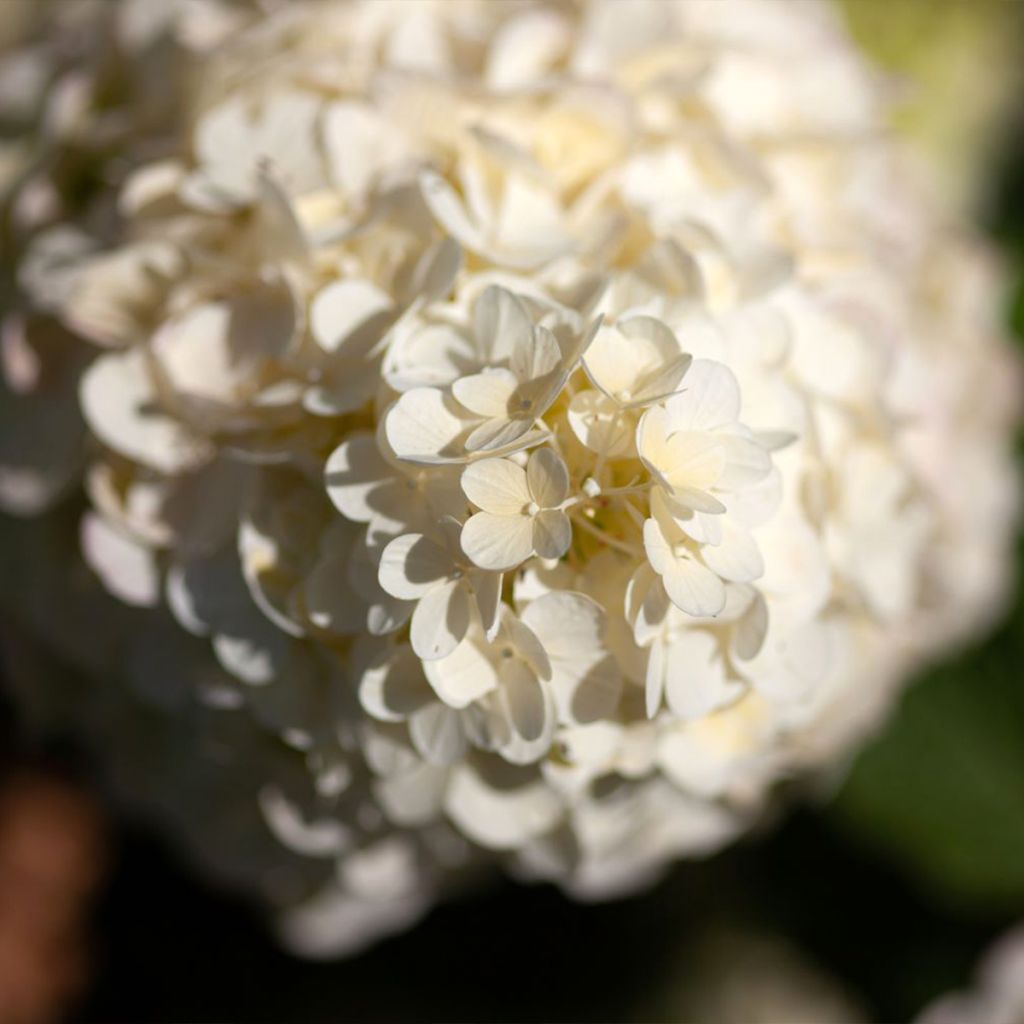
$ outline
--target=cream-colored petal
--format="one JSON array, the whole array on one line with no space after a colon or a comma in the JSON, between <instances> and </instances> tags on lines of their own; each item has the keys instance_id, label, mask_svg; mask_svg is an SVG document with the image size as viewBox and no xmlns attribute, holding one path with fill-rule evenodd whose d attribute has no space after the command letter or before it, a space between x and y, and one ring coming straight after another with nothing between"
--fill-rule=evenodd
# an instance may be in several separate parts
<instances>
[{"instance_id":1,"label":"cream-colored petal","mask_svg":"<svg viewBox=\"0 0 1024 1024\"><path fill-rule=\"evenodd\" d=\"M567 496L569 488L569 474L564 462L552 448L544 447L536 450L531 454L527 464L526 475L528 487L533 500L541 509L553 509L560 505Z\"/></svg>"},{"instance_id":2,"label":"cream-colored petal","mask_svg":"<svg viewBox=\"0 0 1024 1024\"><path fill-rule=\"evenodd\" d=\"M88 512L82 520L81 529L82 552L86 562L100 578L108 591L127 604L153 608L160 600L160 577L153 551L113 527L98 515Z\"/></svg>"},{"instance_id":3,"label":"cream-colored petal","mask_svg":"<svg viewBox=\"0 0 1024 1024\"><path fill-rule=\"evenodd\" d=\"M465 449L470 456L481 453L507 453L511 450L520 450L542 439L545 434L532 430L533 418L504 418L498 417L486 421L473 429L465 439Z\"/></svg>"},{"instance_id":4,"label":"cream-colored petal","mask_svg":"<svg viewBox=\"0 0 1024 1024\"><path fill-rule=\"evenodd\" d=\"M416 654L425 661L444 658L452 653L466 635L471 617L469 598L466 588L459 580L448 580L430 589L418 602L410 623L410 641Z\"/></svg>"},{"instance_id":5,"label":"cream-colored petal","mask_svg":"<svg viewBox=\"0 0 1024 1024\"><path fill-rule=\"evenodd\" d=\"M413 462L436 463L459 461L462 456L459 440L469 427L467 421L460 418L442 391L434 388L415 388L404 393L390 409L385 417L385 432L388 443L398 458Z\"/></svg>"},{"instance_id":6,"label":"cream-colored petal","mask_svg":"<svg viewBox=\"0 0 1024 1024\"><path fill-rule=\"evenodd\" d=\"M676 557L662 577L665 588L672 602L681 610L693 616L716 616L725 605L725 588L721 578L688 553Z\"/></svg>"},{"instance_id":7,"label":"cream-colored petal","mask_svg":"<svg viewBox=\"0 0 1024 1024\"><path fill-rule=\"evenodd\" d=\"M532 535L532 546L535 553L543 559L560 559L568 550L572 541L572 529L570 521L564 512L544 509L533 518Z\"/></svg>"},{"instance_id":8,"label":"cream-colored petal","mask_svg":"<svg viewBox=\"0 0 1024 1024\"><path fill-rule=\"evenodd\" d=\"M713 431L730 425L736 421L740 413L740 395L738 383L732 371L723 364L704 359L698 359L693 362L687 371L683 390L666 403L672 431Z\"/></svg>"},{"instance_id":9,"label":"cream-colored petal","mask_svg":"<svg viewBox=\"0 0 1024 1024\"><path fill-rule=\"evenodd\" d=\"M431 169L420 172L419 183L424 200L434 217L442 227L465 247L477 253L484 252L488 248L486 238L480 228L471 217L456 190L439 174Z\"/></svg>"},{"instance_id":10,"label":"cream-colored petal","mask_svg":"<svg viewBox=\"0 0 1024 1024\"><path fill-rule=\"evenodd\" d=\"M409 731L414 747L429 763L442 765L456 763L462 758L467 744L459 712L438 701L434 701L413 713L409 721Z\"/></svg>"},{"instance_id":11,"label":"cream-colored petal","mask_svg":"<svg viewBox=\"0 0 1024 1024\"><path fill-rule=\"evenodd\" d=\"M604 611L598 603L585 595L573 592L553 592L535 600L524 610L522 624L533 630L550 660L551 670L550 687L561 721L579 724L613 716L621 689L621 673L608 651L606 641L607 619Z\"/></svg>"},{"instance_id":12,"label":"cream-colored petal","mask_svg":"<svg viewBox=\"0 0 1024 1024\"><path fill-rule=\"evenodd\" d=\"M701 550L703 560L708 567L723 579L734 582L747 583L760 578L764 572L764 560L757 543L751 533L744 527L733 522L727 517L723 525L721 542L716 545L704 545Z\"/></svg>"},{"instance_id":13,"label":"cream-colored petal","mask_svg":"<svg viewBox=\"0 0 1024 1024\"><path fill-rule=\"evenodd\" d=\"M546 704L542 687L536 675L526 663L513 657L503 663L499 672L502 697L514 729L526 741L534 740L544 732Z\"/></svg>"},{"instance_id":14,"label":"cream-colored petal","mask_svg":"<svg viewBox=\"0 0 1024 1024\"><path fill-rule=\"evenodd\" d=\"M462 549L472 562L484 569L501 572L514 569L533 554L532 519L524 515L509 516L480 512L470 517L463 527L461 538Z\"/></svg>"},{"instance_id":15,"label":"cream-colored petal","mask_svg":"<svg viewBox=\"0 0 1024 1024\"><path fill-rule=\"evenodd\" d=\"M666 646L666 700L673 713L684 719L700 718L736 699L744 690L743 683L728 679L716 639L704 630L684 630Z\"/></svg>"},{"instance_id":16,"label":"cream-colored petal","mask_svg":"<svg viewBox=\"0 0 1024 1024\"><path fill-rule=\"evenodd\" d=\"M621 458L629 455L633 449L634 422L632 416L610 397L595 389L587 389L574 395L567 410L567 419L571 429L579 441L590 450L610 458Z\"/></svg>"},{"instance_id":17,"label":"cream-colored petal","mask_svg":"<svg viewBox=\"0 0 1024 1024\"><path fill-rule=\"evenodd\" d=\"M463 377L455 381L452 387L452 394L467 409L478 416L504 418L509 414L511 401L519 383L512 371L502 368L492 368L480 373Z\"/></svg>"},{"instance_id":18,"label":"cream-colored petal","mask_svg":"<svg viewBox=\"0 0 1024 1024\"><path fill-rule=\"evenodd\" d=\"M535 773L522 769L516 770L513 784L498 786L485 779L475 770L467 765L461 765L453 771L445 799L445 810L457 827L472 840L489 849L512 850L520 847L531 839L552 829L564 813L561 799L545 782L536 779Z\"/></svg>"},{"instance_id":19,"label":"cream-colored petal","mask_svg":"<svg viewBox=\"0 0 1024 1024\"><path fill-rule=\"evenodd\" d=\"M409 533L394 539L385 548L379 565L378 576L382 588L389 594L403 600L414 600L422 597L441 582L447 580L454 570L450 552L432 539L420 534Z\"/></svg>"},{"instance_id":20,"label":"cream-colored petal","mask_svg":"<svg viewBox=\"0 0 1024 1024\"><path fill-rule=\"evenodd\" d=\"M531 500L527 474L519 465L507 459L488 458L477 461L466 467L461 476L461 485L466 497L482 510L498 515L510 516L523 514Z\"/></svg>"},{"instance_id":21,"label":"cream-colored petal","mask_svg":"<svg viewBox=\"0 0 1024 1024\"><path fill-rule=\"evenodd\" d=\"M530 317L522 303L513 293L504 288L493 285L486 288L477 300L474 310L474 334L479 354L484 361L493 364L509 359L517 349L532 344L533 326Z\"/></svg>"},{"instance_id":22,"label":"cream-colored petal","mask_svg":"<svg viewBox=\"0 0 1024 1024\"><path fill-rule=\"evenodd\" d=\"M511 357L511 368L519 382L538 381L558 371L561 361L561 352L554 336L550 331L540 325L533 329L530 335L517 338Z\"/></svg>"},{"instance_id":23,"label":"cream-colored petal","mask_svg":"<svg viewBox=\"0 0 1024 1024\"><path fill-rule=\"evenodd\" d=\"M314 339L325 352L361 356L377 342L389 325L393 303L390 296L369 280L345 279L332 282L318 292L313 300L310 311L310 326Z\"/></svg>"},{"instance_id":24,"label":"cream-colored petal","mask_svg":"<svg viewBox=\"0 0 1024 1024\"><path fill-rule=\"evenodd\" d=\"M452 708L464 708L498 687L498 675L487 652L473 636L462 641L450 654L443 658L424 662L423 670L431 686L440 699Z\"/></svg>"},{"instance_id":25,"label":"cream-colored petal","mask_svg":"<svg viewBox=\"0 0 1024 1024\"><path fill-rule=\"evenodd\" d=\"M363 670L358 687L359 701L364 710L379 721L394 722L403 721L418 710L433 701L433 694L423 675L421 663L408 645L401 645L393 650L387 650L376 658Z\"/></svg>"},{"instance_id":26,"label":"cream-colored petal","mask_svg":"<svg viewBox=\"0 0 1024 1024\"><path fill-rule=\"evenodd\" d=\"M116 452L162 473L173 474L198 466L210 458L212 450L208 442L192 433L188 428L161 411L142 350L130 349L125 351L106 353L97 358L83 375L80 386L80 400L86 421L98 438Z\"/></svg>"}]
</instances>

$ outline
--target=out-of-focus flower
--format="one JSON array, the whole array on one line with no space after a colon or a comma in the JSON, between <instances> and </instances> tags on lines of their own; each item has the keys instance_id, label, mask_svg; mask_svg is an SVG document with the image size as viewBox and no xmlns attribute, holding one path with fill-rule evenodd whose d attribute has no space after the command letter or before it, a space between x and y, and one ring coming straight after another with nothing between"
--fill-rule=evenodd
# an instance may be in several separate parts
<instances>
[{"instance_id":1,"label":"out-of-focus flower","mask_svg":"<svg viewBox=\"0 0 1024 1024\"><path fill-rule=\"evenodd\" d=\"M976 973L975 985L967 991L948 994L929 1005L917 1019L919 1024L1014 1024L1024 1017L1024 928L1018 925L1000 938L985 955Z\"/></svg>"},{"instance_id":2,"label":"out-of-focus flower","mask_svg":"<svg viewBox=\"0 0 1024 1024\"><path fill-rule=\"evenodd\" d=\"M992 319L993 278L981 250L932 211L884 126L875 80L825 6L756 0L521 5L464 0L408 5L377 1L229 8L248 24L191 64L178 133L128 132L123 182L97 192L118 214L105 231L68 209L72 228L19 248L18 268L81 366L76 404L90 430L82 555L106 590L134 608L133 626L110 610L109 662L156 719L124 710L108 735L125 734L120 773L219 871L250 880L283 912L288 939L308 953L348 950L417 915L440 889L486 860L596 898L643 884L674 857L705 855L743 830L766 804L777 780L842 760L916 664L985 625L1001 602L1016 493L1008 436L1015 410L1013 362ZM14 340L11 380L34 380L32 350Z\"/></svg>"},{"instance_id":3,"label":"out-of-focus flower","mask_svg":"<svg viewBox=\"0 0 1024 1024\"><path fill-rule=\"evenodd\" d=\"M858 1024L869 1019L853 995L845 990L838 980L808 960L780 935L735 927L713 927L693 945L679 949L680 967L642 1008L651 1018L693 1021L713 1021L717 1024L774 1024L783 1020L792 1024Z\"/></svg>"}]
</instances>

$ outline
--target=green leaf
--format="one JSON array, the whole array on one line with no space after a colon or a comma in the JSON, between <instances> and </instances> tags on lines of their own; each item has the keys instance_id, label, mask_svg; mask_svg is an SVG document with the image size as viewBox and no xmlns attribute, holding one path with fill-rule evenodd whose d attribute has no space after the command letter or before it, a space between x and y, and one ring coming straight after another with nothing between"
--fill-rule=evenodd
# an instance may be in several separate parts
<instances>
[{"instance_id":1,"label":"green leaf","mask_svg":"<svg viewBox=\"0 0 1024 1024\"><path fill-rule=\"evenodd\" d=\"M936 672L911 689L887 730L859 757L832 810L838 821L902 863L948 899L986 909L1024 908L1024 675L1024 625L1020 614L988 645Z\"/></svg>"}]
</instances>

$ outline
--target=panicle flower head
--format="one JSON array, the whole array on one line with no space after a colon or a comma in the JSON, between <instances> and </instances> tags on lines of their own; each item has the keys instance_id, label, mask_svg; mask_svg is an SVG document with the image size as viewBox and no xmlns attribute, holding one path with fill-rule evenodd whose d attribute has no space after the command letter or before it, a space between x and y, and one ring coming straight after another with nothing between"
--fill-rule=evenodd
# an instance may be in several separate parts
<instances>
[{"instance_id":1,"label":"panicle flower head","mask_svg":"<svg viewBox=\"0 0 1024 1024\"><path fill-rule=\"evenodd\" d=\"M472 859L498 857L515 872L598 897L642 884L673 858L706 854L744 830L779 780L838 759L878 717L915 664L987 622L1005 583L1006 545L1016 498L1009 443L1013 388L1007 351L989 316L993 281L975 244L939 221L886 132L876 82L824 5L763 0L548 3L363 1L224 9L246 25L197 60L178 132L146 156L140 127L111 230L50 262L23 256L21 268L54 303L65 349L83 366L76 405L90 430L82 552L103 586L160 630L124 676L140 700L165 708L165 775L196 773L192 750L209 754L216 785L150 794L221 868L256 878L278 852L293 881L268 895L290 909L284 932L305 951L329 951L400 925ZM16 337L4 349L8 375L26 363ZM218 821L233 798L246 813Z\"/></svg>"}]
</instances>

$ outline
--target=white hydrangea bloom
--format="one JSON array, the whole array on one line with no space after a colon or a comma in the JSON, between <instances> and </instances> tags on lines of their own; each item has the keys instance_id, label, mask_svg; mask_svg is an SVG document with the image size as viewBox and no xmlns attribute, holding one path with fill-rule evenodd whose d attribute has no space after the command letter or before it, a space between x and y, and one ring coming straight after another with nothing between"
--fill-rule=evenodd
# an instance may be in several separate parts
<instances>
[{"instance_id":1,"label":"white hydrangea bloom","mask_svg":"<svg viewBox=\"0 0 1024 1024\"><path fill-rule=\"evenodd\" d=\"M67 188L57 177L17 192L21 219L66 220L12 267L44 322L12 320L1 349L4 385L39 431L23 433L43 476L2 452L0 487L7 504L28 512L68 489L83 471L89 504L79 535L91 576L147 623L146 643L104 602L112 639L88 657L125 670L109 701L161 708L160 741L148 744L128 711L110 719L125 736L122 773L217 870L244 878L281 908L287 941L310 955L336 952L405 924L471 859L499 856L511 870L590 897L629 891L676 857L705 855L743 831L769 798L775 781L836 761L879 719L914 665L984 625L1000 605L1017 492L1010 451L1015 369L993 320L993 277L975 243L941 221L887 133L875 80L823 5L770 0L535 3L329 1L273 5L183 4L158 25L136 12L130 38L171 31L192 74L176 131L149 124L131 98L120 187L99 189L104 216L51 207ZM89 450L65 441L80 416L90 429ZM47 122L64 131L75 120L62 106Z\"/></svg>"}]
</instances>

